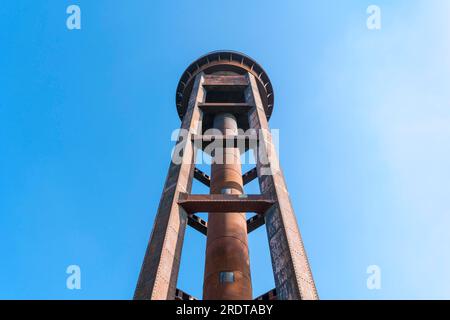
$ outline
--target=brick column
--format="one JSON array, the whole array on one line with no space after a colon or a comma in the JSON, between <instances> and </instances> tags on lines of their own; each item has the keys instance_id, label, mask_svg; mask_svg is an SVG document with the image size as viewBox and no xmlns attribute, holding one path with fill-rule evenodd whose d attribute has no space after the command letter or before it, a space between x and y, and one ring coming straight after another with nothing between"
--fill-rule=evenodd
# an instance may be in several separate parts
<instances>
[{"instance_id":1,"label":"brick column","mask_svg":"<svg viewBox=\"0 0 450 320\"><path fill-rule=\"evenodd\" d=\"M257 168L260 187L262 194L270 197L277 202L265 215L265 220L267 231L278 300L316 300L318 296L296 219L281 168L280 168L265 112L260 96L256 79L252 74L248 73L250 85L246 91L247 102L253 107L249 115L250 128L258 130L259 138L257 162Z\"/></svg>"},{"instance_id":2,"label":"brick column","mask_svg":"<svg viewBox=\"0 0 450 320\"><path fill-rule=\"evenodd\" d=\"M145 255L134 296L134 299L169 300L175 299L175 295L182 247L187 220L187 215L183 208L177 204L179 193L190 193L191 189L195 162L195 149L191 141L191 136L200 133L202 116L197 105L204 101L203 74L199 73L196 77L190 98L188 108L184 116L181 128L188 130L187 136L181 131L177 147L178 147L173 156L177 156L177 150L184 150L179 153L180 157L176 162L172 159L156 217L153 229Z\"/></svg>"}]
</instances>

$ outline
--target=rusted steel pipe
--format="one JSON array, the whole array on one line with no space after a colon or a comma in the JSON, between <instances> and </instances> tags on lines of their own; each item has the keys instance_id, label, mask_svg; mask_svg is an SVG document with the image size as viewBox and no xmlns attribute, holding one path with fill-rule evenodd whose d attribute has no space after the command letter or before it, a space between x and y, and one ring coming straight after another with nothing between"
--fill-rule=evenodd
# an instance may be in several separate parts
<instances>
[{"instance_id":1,"label":"rusted steel pipe","mask_svg":"<svg viewBox=\"0 0 450 320\"><path fill-rule=\"evenodd\" d=\"M203 300L252 300L252 289L248 246L246 213L228 212L219 214L208 214L208 223L206 257L203 292ZM239 148L223 148L215 153L211 169L211 177L210 194L243 194L243 184ZM218 129L225 135L238 135L236 117L229 113L216 114L214 121L214 128Z\"/></svg>"}]
</instances>

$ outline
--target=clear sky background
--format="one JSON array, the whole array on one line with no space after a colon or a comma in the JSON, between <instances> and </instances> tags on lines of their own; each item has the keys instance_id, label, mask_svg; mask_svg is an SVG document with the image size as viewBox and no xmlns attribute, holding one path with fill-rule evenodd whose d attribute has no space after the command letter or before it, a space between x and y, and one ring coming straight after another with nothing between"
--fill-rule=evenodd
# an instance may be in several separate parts
<instances>
[{"instance_id":1,"label":"clear sky background","mask_svg":"<svg viewBox=\"0 0 450 320\"><path fill-rule=\"evenodd\" d=\"M271 126L280 129L280 158L321 299L450 298L450 18L449 0L243 1L239 0L143 1L8 0L0 5L0 298L67 299L130 299L134 290L170 160L172 130L179 127L174 100L176 85L183 71L192 61L211 50L226 49L241 51L256 59L267 71L273 83L276 101ZM188 228L178 287L201 298L205 238ZM265 230L261 228L249 237L255 296L274 288ZM69 31L66 27L66 8L73 3L82 7L82 30ZM382 9L382 29L374 32L366 28L367 6L376 3ZM66 289L66 267L73 264L81 266L82 290ZM382 273L381 291L366 289L366 267L378 264Z\"/></svg>"}]
</instances>

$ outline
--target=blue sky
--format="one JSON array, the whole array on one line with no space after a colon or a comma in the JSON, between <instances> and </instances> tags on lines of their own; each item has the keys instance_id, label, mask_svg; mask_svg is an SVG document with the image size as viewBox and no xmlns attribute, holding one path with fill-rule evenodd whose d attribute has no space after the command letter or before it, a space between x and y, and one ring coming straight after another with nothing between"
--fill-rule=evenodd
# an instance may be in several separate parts
<instances>
[{"instance_id":1,"label":"blue sky","mask_svg":"<svg viewBox=\"0 0 450 320\"><path fill-rule=\"evenodd\" d=\"M450 79L450 5L447 0L307 1L174 1L31 1L4 1L0 9L0 299L128 299L132 296L170 160L172 131L180 126L173 100L178 79L190 62L211 50L228 49L245 52L263 65L272 80L276 98L271 127L280 129L280 157L321 299L450 298L450 252L447 247L450 242L450 92L447 87ZM188 228L178 287L200 298L205 240ZM274 287L264 228L249 237L255 296ZM82 7L82 30L69 31L66 27L66 8L73 3ZM374 32L366 28L366 8L372 3L381 7L382 29ZM73 264L81 266L82 290L66 289L66 267ZM366 267L377 264L382 271L381 290L366 289Z\"/></svg>"}]
</instances>

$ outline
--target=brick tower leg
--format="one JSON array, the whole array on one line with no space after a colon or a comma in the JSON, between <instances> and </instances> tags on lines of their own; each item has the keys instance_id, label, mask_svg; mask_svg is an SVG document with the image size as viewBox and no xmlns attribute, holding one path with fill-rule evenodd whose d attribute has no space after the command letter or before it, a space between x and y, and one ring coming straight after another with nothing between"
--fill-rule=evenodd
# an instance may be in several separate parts
<instances>
[{"instance_id":1,"label":"brick tower leg","mask_svg":"<svg viewBox=\"0 0 450 320\"><path fill-rule=\"evenodd\" d=\"M153 229L145 255L133 299L148 300L171 300L175 298L176 287L180 262L181 253L187 221L187 215L184 209L177 203L180 193L190 193L194 171L195 150L191 140L191 136L198 133L201 128L201 113L197 105L204 101L203 74L198 74L195 80L187 111L183 119L182 128L188 130L188 134L181 132L177 146L182 148L177 148L174 153L174 157L178 155L176 160L172 159L156 217ZM180 156L179 149L184 149Z\"/></svg>"},{"instance_id":2,"label":"brick tower leg","mask_svg":"<svg viewBox=\"0 0 450 320\"><path fill-rule=\"evenodd\" d=\"M282 171L279 165L263 105L259 93L256 79L252 74L248 73L250 84L246 92L246 100L253 107L249 115L250 128L258 130L259 138L257 161L257 167L259 182L262 194L268 196L277 202L265 213L265 218L277 295L278 300L316 300L318 296L296 219L286 186Z\"/></svg>"}]
</instances>

